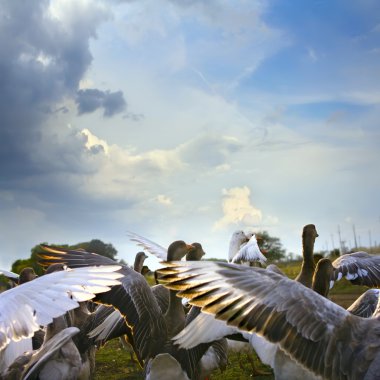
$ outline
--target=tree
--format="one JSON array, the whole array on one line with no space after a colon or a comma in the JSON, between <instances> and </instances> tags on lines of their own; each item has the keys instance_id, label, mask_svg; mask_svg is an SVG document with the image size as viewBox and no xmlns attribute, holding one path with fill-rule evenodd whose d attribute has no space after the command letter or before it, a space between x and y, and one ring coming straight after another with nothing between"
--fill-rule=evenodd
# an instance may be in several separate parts
<instances>
[{"instance_id":1,"label":"tree","mask_svg":"<svg viewBox=\"0 0 380 380\"><path fill-rule=\"evenodd\" d=\"M266 231L260 231L255 234L260 249L267 258L271 261L282 260L285 256L286 250L282 246L282 244L279 238L268 235L270 234Z\"/></svg>"},{"instance_id":2,"label":"tree","mask_svg":"<svg viewBox=\"0 0 380 380\"><path fill-rule=\"evenodd\" d=\"M98 254L116 260L117 251L110 242L107 244L98 239L94 239L89 242L84 242L69 246L70 245L64 244L50 244L50 245L62 248L69 249L76 249L81 248L89 252L97 253ZM12 271L16 273L20 273L23 268L28 267L32 267L38 275L42 275L44 271L38 263L38 255L41 254L46 253L46 251L42 249L40 243L31 249L31 254L30 258L26 259L20 259L15 261L12 265ZM47 242L41 244L49 245Z\"/></svg>"},{"instance_id":3,"label":"tree","mask_svg":"<svg viewBox=\"0 0 380 380\"><path fill-rule=\"evenodd\" d=\"M116 261L117 250L115 249L111 243L106 244L102 241L98 239L94 239L89 242L81 243L80 243L75 247L78 248L82 248L87 251L89 252L96 253L103 256L110 258Z\"/></svg>"}]
</instances>

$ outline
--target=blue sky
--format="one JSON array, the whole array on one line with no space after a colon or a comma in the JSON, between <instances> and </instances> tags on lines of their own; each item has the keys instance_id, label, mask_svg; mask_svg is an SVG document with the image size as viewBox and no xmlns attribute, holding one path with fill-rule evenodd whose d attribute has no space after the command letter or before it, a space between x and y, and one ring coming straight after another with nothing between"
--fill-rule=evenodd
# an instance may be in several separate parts
<instances>
[{"instance_id":1,"label":"blue sky","mask_svg":"<svg viewBox=\"0 0 380 380\"><path fill-rule=\"evenodd\" d=\"M380 97L380 8L377 1L233 1L167 0L149 1L41 0L30 2L7 0L0 4L0 36L2 48L0 59L0 236L5 253L0 258L1 267L8 268L15 259L29 256L30 248L39 243L73 243L98 238L115 245L121 257L131 263L137 249L125 236L128 229L167 246L175 239L202 242L209 257L225 257L232 232L237 229L265 230L280 238L288 252L301 253L301 228L308 223L315 223L319 234L315 250L338 247L337 225L348 247L354 245L352 229L354 224L362 244L380 242L380 210L376 203L378 188Z\"/></svg>"}]
</instances>

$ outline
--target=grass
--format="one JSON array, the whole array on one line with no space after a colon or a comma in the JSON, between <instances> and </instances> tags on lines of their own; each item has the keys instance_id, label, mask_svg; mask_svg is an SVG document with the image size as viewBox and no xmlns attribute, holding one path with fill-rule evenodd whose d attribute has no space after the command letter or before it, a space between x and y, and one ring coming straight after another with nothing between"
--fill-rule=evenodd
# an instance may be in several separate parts
<instances>
[{"instance_id":1,"label":"grass","mask_svg":"<svg viewBox=\"0 0 380 380\"><path fill-rule=\"evenodd\" d=\"M143 373L140 367L131 361L129 353L120 347L118 340L113 340L97 352L96 361L96 373L95 380L120 380L125 379L132 380L143 379ZM243 380L252 378L252 370L244 354L241 355L241 361L237 353L231 352L229 356L229 364L223 372L219 370L214 371L209 377L210 380ZM352 286L349 281L343 279L336 283L330 294L331 299L343 307L347 308L358 296L368 289L362 286ZM284 273L290 278L295 278L300 269L300 260L288 263L281 263L279 266ZM271 370L260 362L254 352L253 355L255 365L258 369L271 372ZM255 376L254 380L274 380L274 375L267 376Z\"/></svg>"},{"instance_id":2,"label":"grass","mask_svg":"<svg viewBox=\"0 0 380 380\"><path fill-rule=\"evenodd\" d=\"M121 348L116 338L108 343L97 352L96 357L96 371L95 380L121 380L125 379L132 380L139 380L143 379L143 372L138 364L134 364L131 360L128 352ZM229 364L223 372L219 370L214 371L209 377L210 380L237 380L250 379L252 372L251 368L246 358L246 354L241 354L241 360L239 360L239 355L232 351L229 356ZM253 358L257 369L267 371L271 374L271 369L260 362L257 358L256 353L250 354ZM268 376L255 376L255 380L274 380L273 374Z\"/></svg>"}]
</instances>

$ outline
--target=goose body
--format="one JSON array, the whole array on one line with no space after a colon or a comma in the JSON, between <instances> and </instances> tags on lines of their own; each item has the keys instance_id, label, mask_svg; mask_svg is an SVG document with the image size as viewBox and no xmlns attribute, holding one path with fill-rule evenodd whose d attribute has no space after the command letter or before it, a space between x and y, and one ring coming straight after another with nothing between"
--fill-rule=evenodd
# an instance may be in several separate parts
<instances>
[{"instance_id":1,"label":"goose body","mask_svg":"<svg viewBox=\"0 0 380 380\"><path fill-rule=\"evenodd\" d=\"M30 338L39 328L52 322L53 318L79 306L79 302L93 298L98 293L110 291L110 286L120 284L117 280L121 275L115 272L121 266L114 265L112 266L79 268L75 270L69 269L40 277L11 289L5 291L0 294L0 350L4 349L11 340L18 341L23 338Z\"/></svg>"},{"instance_id":2,"label":"goose body","mask_svg":"<svg viewBox=\"0 0 380 380\"><path fill-rule=\"evenodd\" d=\"M319 236L317 232L314 224L310 224L303 227L302 238L302 261L301 270L295 280L308 287L311 288L312 284L312 280L315 270L315 266L313 254L314 250L315 239Z\"/></svg>"},{"instance_id":3,"label":"goose body","mask_svg":"<svg viewBox=\"0 0 380 380\"><path fill-rule=\"evenodd\" d=\"M252 235L248 242L241 247L232 260L233 263L239 263L243 262L246 263L259 262L264 265L267 259L261 252L258 245L257 240L255 235Z\"/></svg>"},{"instance_id":4,"label":"goose body","mask_svg":"<svg viewBox=\"0 0 380 380\"><path fill-rule=\"evenodd\" d=\"M143 276L124 264L119 272L125 276L120 279L121 285L113 287L111 291L97 297L97 302L112 305L118 309L132 330L134 343L134 350L146 368L159 354L170 354L177 362L190 378L196 369L196 364L207 349L179 350L170 342L170 337L174 336L184 325L184 312L181 299L175 296L175 292L170 292L169 305L164 313L160 307L151 288ZM51 264L55 262L64 264L74 268L89 265L111 265L115 262L108 258L84 251L71 251L58 248L45 247L46 255L41 255L41 262L45 265ZM167 260L179 260L193 248L182 241L176 241L167 248ZM155 375L150 368L150 376Z\"/></svg>"},{"instance_id":5,"label":"goose body","mask_svg":"<svg viewBox=\"0 0 380 380\"><path fill-rule=\"evenodd\" d=\"M239 251L248 241L249 240L243 230L236 230L238 231L234 231L231 237L229 245L228 258L228 262L232 262L235 256Z\"/></svg>"},{"instance_id":6,"label":"goose body","mask_svg":"<svg viewBox=\"0 0 380 380\"><path fill-rule=\"evenodd\" d=\"M67 269L61 272L53 273L37 278L32 268L27 268L22 271L19 278L21 284L0 294L0 339L3 348L0 352L0 373L4 376L15 360L21 356L19 362L23 362L22 369L33 357L32 335L43 326L51 325L66 312L79 306L78 301L94 298L96 294L110 290L110 286L120 284L116 279L122 276L117 273L113 273L121 267L119 266L112 267L84 268L80 270L71 270Z\"/></svg>"}]
</instances>

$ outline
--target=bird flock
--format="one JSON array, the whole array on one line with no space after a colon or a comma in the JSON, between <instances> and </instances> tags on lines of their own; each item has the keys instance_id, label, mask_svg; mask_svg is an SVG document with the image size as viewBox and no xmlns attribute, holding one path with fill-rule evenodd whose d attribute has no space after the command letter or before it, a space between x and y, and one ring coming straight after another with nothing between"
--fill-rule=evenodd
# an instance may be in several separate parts
<instances>
[{"instance_id":1,"label":"bird flock","mask_svg":"<svg viewBox=\"0 0 380 380\"><path fill-rule=\"evenodd\" d=\"M37 277L31 268L25 268L19 275L5 270L0 271L14 286L0 294L0 380L23 379L60 380L93 379L96 371L95 352L109 340L117 338L135 363L143 369L143 378L150 380L191 380L206 379L214 369L226 369L229 351L249 352L254 350L262 362L272 368L275 379L292 380L326 379L369 380L380 379L380 256L359 252L343 255L333 261L325 257L315 263L313 254L315 240L318 236L315 226L311 223L303 228L302 236L303 258L300 272L295 280L289 279L274 263L268 264L267 257L260 251L256 237L252 232L236 231L232 234L226 261L208 261L203 259L205 252L198 241L190 244L178 239L165 248L142 236L129 232L129 238L143 250L136 255L133 268L85 250L71 250L44 245L39 262L46 270L44 275ZM369 288L347 310L329 300L330 290L343 276L354 285L364 285ZM163 267L153 273L157 285L150 286L144 276L144 261L147 257L147 252L161 259ZM244 360L249 361L252 367L252 376L268 374L257 369L248 354Z\"/></svg>"}]
</instances>

